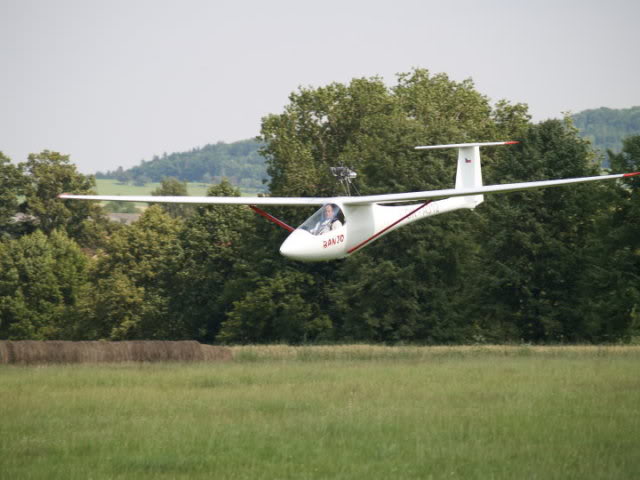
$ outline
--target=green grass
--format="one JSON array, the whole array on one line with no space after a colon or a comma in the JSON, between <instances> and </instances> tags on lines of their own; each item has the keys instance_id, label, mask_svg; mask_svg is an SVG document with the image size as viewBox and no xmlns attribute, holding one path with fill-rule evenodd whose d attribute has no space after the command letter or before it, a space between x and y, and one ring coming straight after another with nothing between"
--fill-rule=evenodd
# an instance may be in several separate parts
<instances>
[{"instance_id":1,"label":"green grass","mask_svg":"<svg viewBox=\"0 0 640 480\"><path fill-rule=\"evenodd\" d=\"M152 191L160 187L162 183L148 183L143 186L137 186L130 184L119 184L116 180L104 179L96 179L96 185L97 193L101 195L150 195ZM210 185L201 183L188 183L187 188L188 194L192 196L205 196Z\"/></svg>"},{"instance_id":2,"label":"green grass","mask_svg":"<svg viewBox=\"0 0 640 480\"><path fill-rule=\"evenodd\" d=\"M97 193L101 195L150 195L152 191L161 186L161 183L148 183L143 186L136 186L132 184L119 184L116 180L106 179L96 179L96 187ZM206 196L207 190L212 185L203 183L191 182L186 184L189 196ZM241 192L243 196L257 195L257 190L248 188L242 188Z\"/></svg>"},{"instance_id":3,"label":"green grass","mask_svg":"<svg viewBox=\"0 0 640 480\"><path fill-rule=\"evenodd\" d=\"M640 478L640 348L622 349L445 348L435 349L364 347L234 347L236 361L224 364L79 365L36 367L0 366L0 478L358 478L375 479L404 478L558 478Z\"/></svg>"}]
</instances>

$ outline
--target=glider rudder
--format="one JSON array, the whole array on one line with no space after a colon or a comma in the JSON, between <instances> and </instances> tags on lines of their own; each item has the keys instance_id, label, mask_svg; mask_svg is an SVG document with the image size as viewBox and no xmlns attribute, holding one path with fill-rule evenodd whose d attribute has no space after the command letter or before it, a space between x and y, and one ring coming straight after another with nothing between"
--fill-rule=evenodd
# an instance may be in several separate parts
<instances>
[{"instance_id":1,"label":"glider rudder","mask_svg":"<svg viewBox=\"0 0 640 480\"><path fill-rule=\"evenodd\" d=\"M458 151L458 156L455 186L455 190L467 190L477 188L483 186L480 155L480 147L487 146L493 146L517 144L517 141L505 141L501 142L486 142L423 146L418 146L414 148L417 150L424 150L448 148L456 148ZM459 198L464 203L466 208L474 208L484 201L484 195L472 195Z\"/></svg>"}]
</instances>

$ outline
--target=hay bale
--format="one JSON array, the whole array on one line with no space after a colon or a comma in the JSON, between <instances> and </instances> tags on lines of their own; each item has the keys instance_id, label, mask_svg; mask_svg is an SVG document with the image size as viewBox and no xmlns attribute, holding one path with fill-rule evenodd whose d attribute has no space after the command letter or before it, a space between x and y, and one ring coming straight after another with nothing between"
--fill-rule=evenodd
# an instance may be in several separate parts
<instances>
[{"instance_id":1,"label":"hay bale","mask_svg":"<svg viewBox=\"0 0 640 480\"><path fill-rule=\"evenodd\" d=\"M169 361L186 362L199 362L226 361L231 360L232 354L230 348L202 345L195 341L125 341L119 342L85 341L80 342L64 341L0 341L0 364L38 364L61 363L99 363L144 362L165 362Z\"/></svg>"},{"instance_id":2,"label":"hay bale","mask_svg":"<svg viewBox=\"0 0 640 480\"><path fill-rule=\"evenodd\" d=\"M0 341L0 364L6 364L10 363L10 360L9 347L7 343L8 342Z\"/></svg>"}]
</instances>

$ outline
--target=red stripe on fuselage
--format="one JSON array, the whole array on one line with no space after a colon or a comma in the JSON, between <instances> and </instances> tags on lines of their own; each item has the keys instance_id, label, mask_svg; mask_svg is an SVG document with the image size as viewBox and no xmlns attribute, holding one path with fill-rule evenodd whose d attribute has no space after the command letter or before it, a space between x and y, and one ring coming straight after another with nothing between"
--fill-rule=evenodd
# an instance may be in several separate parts
<instances>
[{"instance_id":1,"label":"red stripe on fuselage","mask_svg":"<svg viewBox=\"0 0 640 480\"><path fill-rule=\"evenodd\" d=\"M432 201L428 201L418 207L402 217L398 220L383 229L354 247L350 249L347 253L350 254L357 250L376 238L384 233L402 221L418 211L428 205Z\"/></svg>"}]
</instances>

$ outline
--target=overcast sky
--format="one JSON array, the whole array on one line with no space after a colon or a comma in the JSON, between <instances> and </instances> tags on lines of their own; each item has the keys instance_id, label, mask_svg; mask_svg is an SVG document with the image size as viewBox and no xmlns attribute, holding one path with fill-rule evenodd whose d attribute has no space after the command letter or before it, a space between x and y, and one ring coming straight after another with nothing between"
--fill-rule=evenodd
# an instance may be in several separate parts
<instances>
[{"instance_id":1,"label":"overcast sky","mask_svg":"<svg viewBox=\"0 0 640 480\"><path fill-rule=\"evenodd\" d=\"M561 112L601 107L624 108L640 105L640 38L637 27L640 16L640 2L629 0L503 0L464 1L362 0L271 0L267 1L167 0L0 0L0 150L17 162L25 160L28 153L47 149L67 153L84 173L132 166L157 154L183 151L219 141L230 142L258 135L262 116L282 111L290 93L300 86L322 86L334 81L347 82L352 78L381 75L389 85L395 84L395 74L419 67L446 73L457 82L471 76L478 90L491 98L527 103L536 121L560 116Z\"/></svg>"}]
</instances>

